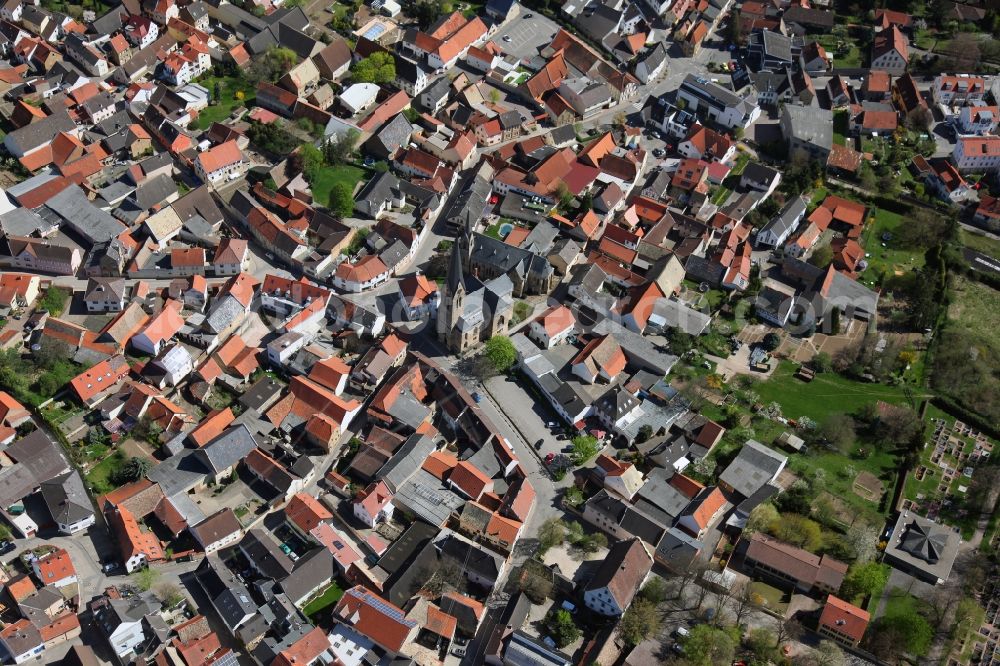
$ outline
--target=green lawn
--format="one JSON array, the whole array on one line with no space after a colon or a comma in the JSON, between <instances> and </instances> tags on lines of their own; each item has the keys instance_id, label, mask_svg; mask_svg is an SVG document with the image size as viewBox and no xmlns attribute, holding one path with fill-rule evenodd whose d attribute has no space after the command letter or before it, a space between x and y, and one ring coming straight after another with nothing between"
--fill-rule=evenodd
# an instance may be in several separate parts
<instances>
[{"instance_id":1,"label":"green lawn","mask_svg":"<svg viewBox=\"0 0 1000 666\"><path fill-rule=\"evenodd\" d=\"M118 487L111 482L110 477L122 464L123 460L113 454L96 465L86 474L85 478L88 485L93 488L94 495L99 495L107 493Z\"/></svg>"},{"instance_id":2,"label":"green lawn","mask_svg":"<svg viewBox=\"0 0 1000 666\"><path fill-rule=\"evenodd\" d=\"M321 167L311 185L312 192L314 200L324 206L328 205L330 192L336 183L345 183L353 192L358 183L363 180L365 173L363 169L349 165L341 165L336 167Z\"/></svg>"},{"instance_id":3,"label":"green lawn","mask_svg":"<svg viewBox=\"0 0 1000 666\"><path fill-rule=\"evenodd\" d=\"M832 414L856 412L864 405L880 400L891 403L900 404L906 401L902 387L857 382L833 373L818 374L812 382L807 383L793 377L798 365L790 361L782 361L769 380L755 385L754 390L765 404L774 401L782 406L783 414L789 418L808 416L819 422Z\"/></svg>"},{"instance_id":4,"label":"green lawn","mask_svg":"<svg viewBox=\"0 0 1000 666\"><path fill-rule=\"evenodd\" d=\"M751 587L755 600L765 607L775 611L783 612L787 611L788 603L784 600L786 595L783 591L777 588L759 581L755 581L751 583Z\"/></svg>"},{"instance_id":5,"label":"green lawn","mask_svg":"<svg viewBox=\"0 0 1000 666\"><path fill-rule=\"evenodd\" d=\"M959 325L958 327L985 338L992 338L1000 328L1000 310L997 306L998 292L990 287L981 283L964 278L956 278L954 285L951 304L948 309L948 318Z\"/></svg>"},{"instance_id":6,"label":"green lawn","mask_svg":"<svg viewBox=\"0 0 1000 666\"><path fill-rule=\"evenodd\" d=\"M244 79L230 76L222 77L207 75L196 81L208 90L214 102L215 98L215 84L219 83L219 101L201 110L197 122L191 126L196 129L207 129L214 122L220 122L228 118L235 109L241 106L250 107L255 98L255 87Z\"/></svg>"},{"instance_id":7,"label":"green lawn","mask_svg":"<svg viewBox=\"0 0 1000 666\"><path fill-rule=\"evenodd\" d=\"M845 110L841 110L834 113L833 120L833 142L840 145L847 145L847 136L849 132L849 113Z\"/></svg>"},{"instance_id":8,"label":"green lawn","mask_svg":"<svg viewBox=\"0 0 1000 666\"><path fill-rule=\"evenodd\" d=\"M843 43L847 50L838 50L838 40L833 34L815 35L816 39L832 57L835 68L851 68L861 66L861 52L854 39L849 38Z\"/></svg>"},{"instance_id":9,"label":"green lawn","mask_svg":"<svg viewBox=\"0 0 1000 666\"><path fill-rule=\"evenodd\" d=\"M993 256L995 258L1000 258L1000 240L996 240L986 236L962 229L960 232L960 241L967 247L976 251Z\"/></svg>"},{"instance_id":10,"label":"green lawn","mask_svg":"<svg viewBox=\"0 0 1000 666\"><path fill-rule=\"evenodd\" d=\"M343 596L344 590L334 581L320 594L314 598L302 608L302 612L308 617L312 617L335 603Z\"/></svg>"},{"instance_id":11,"label":"green lawn","mask_svg":"<svg viewBox=\"0 0 1000 666\"><path fill-rule=\"evenodd\" d=\"M893 588L889 593L883 616L887 617L917 613L922 609L922 602L914 596L901 588Z\"/></svg>"},{"instance_id":12,"label":"green lawn","mask_svg":"<svg viewBox=\"0 0 1000 666\"><path fill-rule=\"evenodd\" d=\"M886 491L891 491L896 479L897 459L890 453L876 450L866 457L860 456L856 447L854 455L846 456L818 448L807 454L789 454L789 469L798 475L816 478L816 470L822 470L822 482L817 484L824 492L829 493L830 509L839 522L849 526L855 518L863 519L869 523L879 524L884 516L879 510L879 500L870 501L853 492L854 478L860 471L867 471L880 478Z\"/></svg>"},{"instance_id":13,"label":"green lawn","mask_svg":"<svg viewBox=\"0 0 1000 666\"><path fill-rule=\"evenodd\" d=\"M896 228L904 222L904 217L896 213L875 207L862 237L862 244L868 255L869 266L861 276L862 280L873 280L884 274L904 273L923 267L924 255L922 251L900 248L894 237L883 241L883 234L894 232Z\"/></svg>"}]
</instances>

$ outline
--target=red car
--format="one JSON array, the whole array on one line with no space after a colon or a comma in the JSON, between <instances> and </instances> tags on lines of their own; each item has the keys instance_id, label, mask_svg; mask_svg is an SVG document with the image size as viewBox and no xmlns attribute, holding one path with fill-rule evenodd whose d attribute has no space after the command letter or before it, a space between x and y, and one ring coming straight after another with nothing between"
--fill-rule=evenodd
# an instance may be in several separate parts
<instances>
[{"instance_id":1,"label":"red car","mask_svg":"<svg viewBox=\"0 0 1000 666\"><path fill-rule=\"evenodd\" d=\"M547 464L551 464L554 459L555 455L554 453L548 453L545 458L545 463Z\"/></svg>"}]
</instances>

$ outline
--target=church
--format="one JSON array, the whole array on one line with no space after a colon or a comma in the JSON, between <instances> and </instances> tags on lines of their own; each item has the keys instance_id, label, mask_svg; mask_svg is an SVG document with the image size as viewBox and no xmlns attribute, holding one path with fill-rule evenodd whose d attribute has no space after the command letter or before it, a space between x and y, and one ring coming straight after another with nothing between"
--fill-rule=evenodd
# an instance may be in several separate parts
<instances>
[{"instance_id":1,"label":"church","mask_svg":"<svg viewBox=\"0 0 1000 666\"><path fill-rule=\"evenodd\" d=\"M467 275L465 265L468 261L467 253L471 251L469 236L467 230L457 238L451 249L448 272L437 313L437 336L453 354L462 354L494 336L507 334L513 311L513 282L505 273L483 283L474 275Z\"/></svg>"}]
</instances>

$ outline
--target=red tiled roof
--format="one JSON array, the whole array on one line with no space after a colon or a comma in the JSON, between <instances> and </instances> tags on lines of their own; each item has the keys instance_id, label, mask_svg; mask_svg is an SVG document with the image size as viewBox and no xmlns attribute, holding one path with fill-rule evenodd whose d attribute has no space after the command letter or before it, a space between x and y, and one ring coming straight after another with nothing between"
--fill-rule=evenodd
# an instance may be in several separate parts
<instances>
[{"instance_id":1,"label":"red tiled roof","mask_svg":"<svg viewBox=\"0 0 1000 666\"><path fill-rule=\"evenodd\" d=\"M373 641L384 649L393 652L399 652L410 637L417 624L411 620L406 619L405 614L401 609L376 595L362 586L357 586L346 591L334 609L334 616L345 621L349 620L352 628Z\"/></svg>"},{"instance_id":2,"label":"red tiled roof","mask_svg":"<svg viewBox=\"0 0 1000 666\"><path fill-rule=\"evenodd\" d=\"M288 502L285 508L285 515L288 520L297 526L304 532L309 532L322 522L333 519L332 513L314 497L305 492L298 492Z\"/></svg>"},{"instance_id":3,"label":"red tiled roof","mask_svg":"<svg viewBox=\"0 0 1000 666\"><path fill-rule=\"evenodd\" d=\"M484 473L468 461L461 461L456 465L449 478L449 482L460 489L473 500L478 499L483 492L492 487L492 480Z\"/></svg>"},{"instance_id":4,"label":"red tiled roof","mask_svg":"<svg viewBox=\"0 0 1000 666\"><path fill-rule=\"evenodd\" d=\"M848 637L855 642L860 641L870 620L870 613L833 595L829 595L820 617L819 626L828 628L834 632Z\"/></svg>"}]
</instances>

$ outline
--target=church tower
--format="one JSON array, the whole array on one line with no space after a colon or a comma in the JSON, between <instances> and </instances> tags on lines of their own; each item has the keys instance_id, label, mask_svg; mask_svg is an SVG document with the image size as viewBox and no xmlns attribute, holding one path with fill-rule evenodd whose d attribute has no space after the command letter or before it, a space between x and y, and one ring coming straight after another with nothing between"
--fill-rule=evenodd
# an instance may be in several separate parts
<instances>
[{"instance_id":1,"label":"church tower","mask_svg":"<svg viewBox=\"0 0 1000 666\"><path fill-rule=\"evenodd\" d=\"M457 238L452 245L448 271L437 313L437 333L438 339L446 344L450 350L452 333L463 311L464 299L466 295L463 260L463 247L465 239L464 235Z\"/></svg>"}]
</instances>

